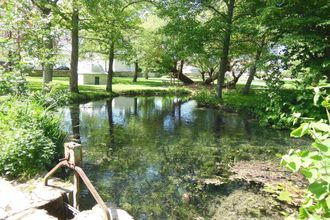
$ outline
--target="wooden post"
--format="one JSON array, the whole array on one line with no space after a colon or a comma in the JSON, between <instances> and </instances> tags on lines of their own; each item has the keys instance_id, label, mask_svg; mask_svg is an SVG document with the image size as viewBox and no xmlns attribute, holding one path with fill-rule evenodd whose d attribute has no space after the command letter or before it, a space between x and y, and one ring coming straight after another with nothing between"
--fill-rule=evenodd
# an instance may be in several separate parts
<instances>
[{"instance_id":1,"label":"wooden post","mask_svg":"<svg viewBox=\"0 0 330 220\"><path fill-rule=\"evenodd\" d=\"M82 149L80 144L74 142L64 143L65 155L66 159L67 158L69 165L75 167L75 166L79 166L81 165L82 155ZM74 182L73 199L72 203L73 207L79 210L79 201L80 183L80 179L79 174L75 172L74 175Z\"/></svg>"},{"instance_id":2,"label":"wooden post","mask_svg":"<svg viewBox=\"0 0 330 220\"><path fill-rule=\"evenodd\" d=\"M73 170L74 172L74 185L73 198L70 202L73 206L73 207L79 211L79 200L80 182L80 178L81 178L92 195L96 201L100 206L103 212L103 219L109 220L113 219L110 211L107 206L99 195L94 187L80 166L82 159L82 149L80 144L74 142L64 143L64 149L65 157L50 171L46 175L44 180L46 187L48 182L49 177L57 171L60 167L65 166Z\"/></svg>"}]
</instances>

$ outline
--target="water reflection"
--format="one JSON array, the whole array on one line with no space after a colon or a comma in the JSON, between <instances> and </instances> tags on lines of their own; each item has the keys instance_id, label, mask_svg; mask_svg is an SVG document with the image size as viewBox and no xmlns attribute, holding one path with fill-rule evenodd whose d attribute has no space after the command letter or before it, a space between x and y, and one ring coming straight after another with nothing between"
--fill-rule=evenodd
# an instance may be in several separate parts
<instances>
[{"instance_id":1,"label":"water reflection","mask_svg":"<svg viewBox=\"0 0 330 220\"><path fill-rule=\"evenodd\" d=\"M289 147L305 144L289 138L288 132L278 131L262 128L246 117L235 114L223 113L214 110L197 108L195 101L189 101L178 98L146 97L133 98L123 97L79 105L64 109L64 128L77 136L78 132L84 149L84 168L103 198L127 210L138 219L165 219L169 218L190 219L197 212L202 215L208 214L204 206L207 195L197 179L210 177L217 175L226 177L229 163L238 160L265 159L274 158L276 153L285 153ZM82 190L82 206L88 208L94 204L87 191ZM189 203L182 199L188 196ZM79 127L76 121L79 115Z\"/></svg>"},{"instance_id":2,"label":"water reflection","mask_svg":"<svg viewBox=\"0 0 330 220\"><path fill-rule=\"evenodd\" d=\"M80 110L79 105L74 105L70 106L70 108L71 123L72 131L72 140L76 142L80 143L80 117L79 119L80 114Z\"/></svg>"}]
</instances>

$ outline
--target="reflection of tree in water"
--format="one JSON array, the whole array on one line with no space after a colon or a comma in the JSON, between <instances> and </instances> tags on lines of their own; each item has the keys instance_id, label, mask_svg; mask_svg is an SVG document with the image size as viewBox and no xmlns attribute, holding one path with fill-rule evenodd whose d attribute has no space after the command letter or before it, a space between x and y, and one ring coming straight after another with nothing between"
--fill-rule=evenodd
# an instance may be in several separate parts
<instances>
[{"instance_id":1,"label":"reflection of tree in water","mask_svg":"<svg viewBox=\"0 0 330 220\"><path fill-rule=\"evenodd\" d=\"M138 101L136 96L134 99L134 115L137 116L138 116Z\"/></svg>"},{"instance_id":2,"label":"reflection of tree in water","mask_svg":"<svg viewBox=\"0 0 330 220\"><path fill-rule=\"evenodd\" d=\"M105 179L98 184L105 196L111 201L129 210L137 216L154 213L154 216L163 217L174 214L183 217L194 213L188 210L184 213L173 213L173 210L180 210L179 207L184 206L190 206L182 202L182 197L185 192L195 191L193 187L196 182L196 177L199 172L204 174L208 171L201 171L206 164L212 161L212 150L204 148L199 144L186 146L187 140L180 143L167 145L163 143L158 147L153 143L149 143L143 147L139 146L135 147L125 147L114 152L114 160L109 163L103 163L104 170L110 170L113 174L110 179ZM188 139L191 133L188 132L181 138ZM142 133L139 138L144 139Z\"/></svg>"},{"instance_id":3,"label":"reflection of tree in water","mask_svg":"<svg viewBox=\"0 0 330 220\"><path fill-rule=\"evenodd\" d=\"M80 143L80 109L78 104L76 105L71 105L70 108L70 114L71 118L72 130L73 138L72 136L73 141Z\"/></svg>"},{"instance_id":4,"label":"reflection of tree in water","mask_svg":"<svg viewBox=\"0 0 330 220\"><path fill-rule=\"evenodd\" d=\"M108 147L107 156L110 157L111 152L115 146L115 139L114 128L114 124L112 106L113 99L112 98L106 101L106 102L108 117L109 134Z\"/></svg>"},{"instance_id":5,"label":"reflection of tree in water","mask_svg":"<svg viewBox=\"0 0 330 220\"><path fill-rule=\"evenodd\" d=\"M271 130L260 128L237 115L220 113L215 111L187 107L183 101L172 98L162 98L144 97L142 98L132 98L131 107L125 105L124 114L120 114L124 108L111 105L112 100L101 103L92 109L93 114L84 114L82 118L84 126L80 132L86 142L86 171L104 198L127 210L137 218L149 217L155 219L172 217L182 219L191 219L194 213L205 211L202 200L208 197L203 190L197 179L215 176L227 177L228 165L236 160L262 159L268 157L273 157L278 152L286 149L271 140L263 139L265 135L274 135L273 139L283 138L287 133L275 133ZM190 196L190 203L183 202L182 198L185 194ZM167 122L171 124L170 128L164 126ZM105 105L106 112L102 112Z\"/></svg>"}]
</instances>

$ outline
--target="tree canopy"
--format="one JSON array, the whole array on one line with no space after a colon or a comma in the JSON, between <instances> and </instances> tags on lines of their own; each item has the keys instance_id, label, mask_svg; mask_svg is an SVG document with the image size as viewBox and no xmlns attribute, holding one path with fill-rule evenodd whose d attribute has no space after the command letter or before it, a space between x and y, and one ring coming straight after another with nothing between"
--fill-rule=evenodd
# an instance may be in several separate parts
<instances>
[{"instance_id":1,"label":"tree canopy","mask_svg":"<svg viewBox=\"0 0 330 220\"><path fill-rule=\"evenodd\" d=\"M206 84L217 81L217 95L222 98L222 88L235 86L241 72L250 75L243 93L248 94L250 85L254 77L269 71L269 64L276 61L281 64L280 71L282 75L302 80L307 86L323 80L329 80L329 2L325 0L294 1L230 0L215 1L211 0L200 1L144 0L140 1L120 0L113 1L107 0L88 1L84 0L42 0L20 1L6 0L1 2L1 40L2 48L1 55L4 62L13 63L14 60L37 63L42 66L44 73L44 85L52 80L52 72L60 51L67 44L72 44L71 55L71 91L77 92L77 67L78 59L97 54L108 61L108 70L109 74L107 90L111 92L113 59L117 58L124 60L128 63L133 63L146 74L153 72L161 74L171 74L186 83L193 83L190 79L182 74L181 67L188 64L198 67Z\"/></svg>"}]
</instances>

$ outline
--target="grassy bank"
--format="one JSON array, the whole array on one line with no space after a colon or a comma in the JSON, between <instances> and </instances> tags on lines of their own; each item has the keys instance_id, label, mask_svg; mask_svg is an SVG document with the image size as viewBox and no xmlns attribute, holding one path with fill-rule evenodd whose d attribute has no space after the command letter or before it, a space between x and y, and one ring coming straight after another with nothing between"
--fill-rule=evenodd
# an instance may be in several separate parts
<instances>
[{"instance_id":1,"label":"grassy bank","mask_svg":"<svg viewBox=\"0 0 330 220\"><path fill-rule=\"evenodd\" d=\"M262 126L270 126L279 129L287 129L293 128L298 124L309 118L314 118L316 121L326 117L325 111L318 105L314 105L313 101L314 93L312 89L302 90L296 88L292 88L285 87L275 91L275 92L265 87L253 86L249 95L242 95L242 85L237 85L237 88L233 90L224 90L222 100L217 97L214 87L204 87L196 88L193 97L197 102L199 106L220 109L232 112L248 113L258 120Z\"/></svg>"},{"instance_id":2,"label":"grassy bank","mask_svg":"<svg viewBox=\"0 0 330 220\"><path fill-rule=\"evenodd\" d=\"M257 87L251 90L250 95L242 95L241 86L237 86L237 88L233 90L223 90L223 101L216 97L215 88L213 87L204 87L200 86L194 91L193 97L197 102L200 107L206 107L220 109L233 112L243 112L247 113L252 114L258 109L260 109L262 104L267 96L265 95L263 87Z\"/></svg>"},{"instance_id":3,"label":"grassy bank","mask_svg":"<svg viewBox=\"0 0 330 220\"><path fill-rule=\"evenodd\" d=\"M100 99L104 98L113 97L121 95L130 96L135 96L140 95L144 96L165 95L185 95L190 94L191 90L184 87L176 86L172 86L166 78L153 78L145 79L139 78L137 82L132 83L132 78L124 77L113 77L113 93L109 93L105 91L106 87L105 85L79 85L79 93L74 94L70 94L69 97L71 102L81 102ZM61 90L66 90L69 85L69 78L65 77L54 77L52 83L54 88ZM42 77L27 77L28 83L29 88L36 91L41 90L42 86Z\"/></svg>"},{"instance_id":4,"label":"grassy bank","mask_svg":"<svg viewBox=\"0 0 330 220\"><path fill-rule=\"evenodd\" d=\"M175 96L188 95L192 93L192 98L196 100L199 106L210 107L232 112L248 113L258 120L261 125L269 125L275 128L291 128L305 118L310 117L317 119L323 118L324 114L319 107L313 105L313 90L301 90L294 88L291 81L286 81L283 87L275 92L267 89L264 82L259 80L253 82L250 94L246 96L242 95L242 90L244 86L244 81L237 84L236 89L223 91L223 99L221 100L216 97L215 90L216 85L205 86L200 81L190 86L176 85L171 84L168 78L150 78L147 80L139 77L138 82L133 83L131 77L113 77L113 93L109 93L105 91L106 85L79 85L80 93L72 93L66 92L69 85L69 78L65 77L53 77L53 87L55 90L68 95L71 103L87 102L93 100L119 96L166 96L164 95ZM27 77L29 87L33 90L41 90L42 84L42 77ZM272 95L268 94L272 91Z\"/></svg>"}]
</instances>

